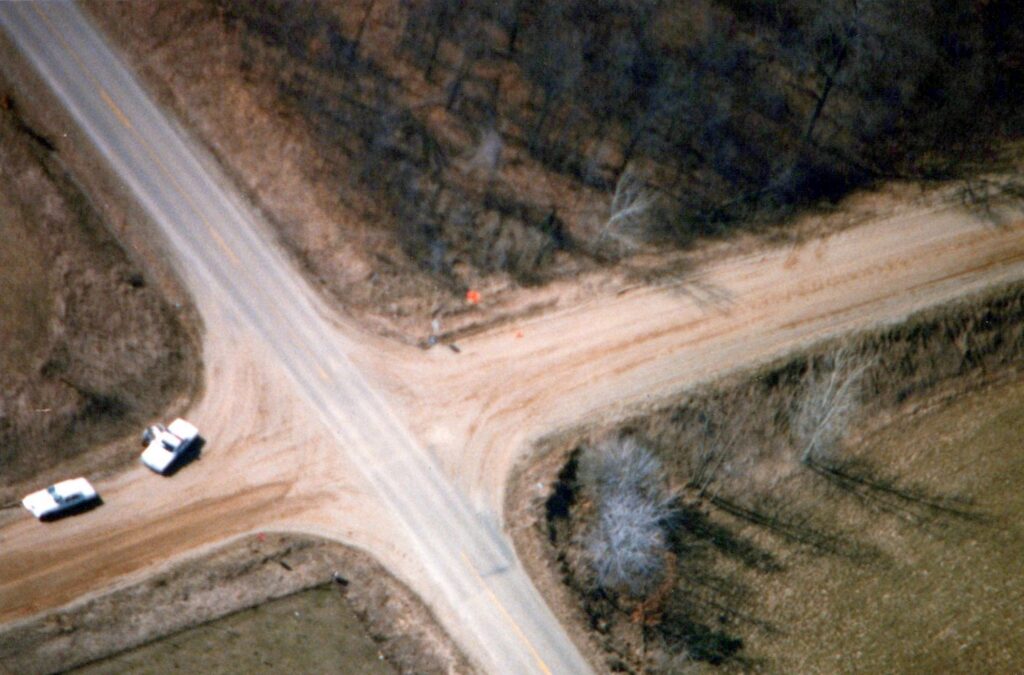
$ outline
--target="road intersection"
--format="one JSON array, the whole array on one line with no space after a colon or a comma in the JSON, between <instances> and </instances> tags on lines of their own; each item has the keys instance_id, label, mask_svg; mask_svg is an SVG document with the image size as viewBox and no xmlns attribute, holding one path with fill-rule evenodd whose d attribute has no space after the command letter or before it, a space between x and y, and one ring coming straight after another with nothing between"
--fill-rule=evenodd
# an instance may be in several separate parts
<instances>
[{"instance_id":1,"label":"road intersection","mask_svg":"<svg viewBox=\"0 0 1024 675\"><path fill-rule=\"evenodd\" d=\"M67 3L0 3L0 26L54 93L160 231L205 323L206 393L191 415L211 440L202 464L162 484L138 468L99 485L109 504L93 514L44 529L25 519L0 526L0 622L18 620L137 578L167 562L253 531L271 529L311 533L365 548L421 596L471 660L485 672L587 672L590 668L526 575L504 531L504 496L511 470L541 435L596 417L609 419L685 388L849 330L898 320L913 311L1024 277L1024 223L991 224L943 202L850 229L824 240L725 259L672 287L646 288L551 312L516 326L519 337L499 329L465 341L458 357L442 350L422 352L368 335L326 306L276 244L269 226L233 189L212 158L160 110L78 9ZM695 283L716 290L711 304L692 300ZM257 427L246 435L233 430L241 418Z\"/></svg>"}]
</instances>

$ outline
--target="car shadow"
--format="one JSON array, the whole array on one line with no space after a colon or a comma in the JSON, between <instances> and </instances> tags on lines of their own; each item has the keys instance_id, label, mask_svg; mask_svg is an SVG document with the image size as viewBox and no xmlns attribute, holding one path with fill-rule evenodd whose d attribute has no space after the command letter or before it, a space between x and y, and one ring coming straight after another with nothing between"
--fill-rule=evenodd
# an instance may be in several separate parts
<instances>
[{"instance_id":1,"label":"car shadow","mask_svg":"<svg viewBox=\"0 0 1024 675\"><path fill-rule=\"evenodd\" d=\"M98 495L93 499L82 502L57 513L43 515L38 519L42 522L54 522L71 516L80 514L94 509L103 504L102 498Z\"/></svg>"},{"instance_id":2,"label":"car shadow","mask_svg":"<svg viewBox=\"0 0 1024 675\"><path fill-rule=\"evenodd\" d=\"M202 436L197 436L188 449L173 461L168 467L162 475L166 477L170 477L174 475L181 469L195 461L199 460L204 445L206 441Z\"/></svg>"}]
</instances>

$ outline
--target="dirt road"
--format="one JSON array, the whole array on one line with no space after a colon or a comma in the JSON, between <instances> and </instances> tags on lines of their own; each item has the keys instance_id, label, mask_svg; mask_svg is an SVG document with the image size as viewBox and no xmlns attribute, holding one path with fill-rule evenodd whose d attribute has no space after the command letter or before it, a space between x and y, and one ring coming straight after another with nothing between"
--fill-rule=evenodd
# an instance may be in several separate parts
<instances>
[{"instance_id":1,"label":"dirt road","mask_svg":"<svg viewBox=\"0 0 1024 675\"><path fill-rule=\"evenodd\" d=\"M820 242L724 260L673 286L601 298L465 341L460 355L441 348L422 353L372 337L330 313L272 241L268 229L231 189L212 161L162 115L73 6L61 4L0 4L0 24L50 86L160 228L205 321L206 395L191 414L209 441L202 460L168 480L139 467L98 484L107 504L89 514L42 526L23 514L6 514L0 522L0 621L9 622L124 584L175 560L247 532L274 530L298 531L336 539L366 549L419 594L479 667L490 672L586 672L587 665L530 583L502 530L504 487L514 464L539 435L594 415L615 416L627 408L845 330L883 322L992 284L1024 277L1024 223L1016 220L997 227L946 205L855 228Z\"/></svg>"},{"instance_id":2,"label":"dirt road","mask_svg":"<svg viewBox=\"0 0 1024 675\"><path fill-rule=\"evenodd\" d=\"M379 389L348 361L355 342L331 324L326 310L279 251L255 214L225 187L226 181L160 112L72 4L9 4L0 8L4 28L165 235L214 342L230 332L233 346L204 345L215 353L244 352L247 344L263 347L261 362L280 364L286 381L258 383L286 402L297 400L316 417L303 427L325 429L335 441L323 454L344 456L350 467L338 472L345 483L356 475L378 502L373 510L390 515L375 534L415 556L416 576L430 584L431 604L473 659L487 670L582 672L588 667L522 571L493 514L473 510L392 410ZM168 495L181 519L153 511L155 477L134 472L139 480L99 487L112 507L93 522L104 527L75 538L54 527L5 544L0 568L2 611L13 614L42 608L36 597L51 590L41 577L45 571L77 586L99 576L115 577L165 558L177 542L206 543L265 522L245 514L290 514L298 509L287 504L299 479L283 480L286 471L270 466L264 476L245 454L229 472L215 467L191 497ZM242 388L219 375L216 360L207 379L207 389L238 394ZM264 429L262 415L238 416L231 405L222 417L248 429ZM210 447L222 445L224 437L208 429ZM276 459L286 470L294 460L283 451ZM205 430L212 416L199 414L198 420ZM259 361L246 369L249 374L262 370ZM65 589L62 601L75 594Z\"/></svg>"}]
</instances>

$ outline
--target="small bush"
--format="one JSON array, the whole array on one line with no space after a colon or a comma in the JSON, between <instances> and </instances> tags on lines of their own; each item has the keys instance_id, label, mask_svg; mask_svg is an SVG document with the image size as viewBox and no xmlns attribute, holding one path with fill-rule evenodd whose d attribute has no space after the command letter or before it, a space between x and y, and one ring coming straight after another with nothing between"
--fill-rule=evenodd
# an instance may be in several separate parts
<instances>
[{"instance_id":1,"label":"small bush","mask_svg":"<svg viewBox=\"0 0 1024 675\"><path fill-rule=\"evenodd\" d=\"M809 464L830 461L832 452L841 440L853 418L858 412L861 383L867 367L866 363L856 362L847 351L841 349L825 360L820 369L814 369L808 373L804 394L797 407L793 428L800 450L802 463Z\"/></svg>"},{"instance_id":2,"label":"small bush","mask_svg":"<svg viewBox=\"0 0 1024 675\"><path fill-rule=\"evenodd\" d=\"M606 591L626 593L634 597L643 597L656 587L662 578L668 546L668 530L676 513L676 495L669 489L660 463L651 452L633 439L626 438L605 441L583 452L580 464L580 484L592 498L597 510L595 519L583 535L582 548L593 573L595 585Z\"/></svg>"}]
</instances>

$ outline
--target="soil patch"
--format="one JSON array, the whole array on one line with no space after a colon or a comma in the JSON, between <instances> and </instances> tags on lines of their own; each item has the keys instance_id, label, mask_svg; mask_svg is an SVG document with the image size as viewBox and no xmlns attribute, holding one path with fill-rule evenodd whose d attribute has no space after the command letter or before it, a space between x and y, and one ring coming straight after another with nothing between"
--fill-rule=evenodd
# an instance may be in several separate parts
<instances>
[{"instance_id":1,"label":"soil patch","mask_svg":"<svg viewBox=\"0 0 1024 675\"><path fill-rule=\"evenodd\" d=\"M319 628L336 636L323 648L334 652L358 635L358 652L378 666L380 653L391 668L400 672L470 672L470 667L424 606L411 592L364 553L323 540L274 534L259 534L231 542L202 557L178 563L140 583L77 602L57 612L7 627L0 635L0 664L18 673L51 672L91 664L84 672L131 670L143 653L163 652L171 662L196 663L208 639L220 645L224 638L209 635L226 624L201 625L304 589L318 588L320 612L345 614L346 624ZM305 638L292 637L294 625L288 625L273 637L266 635L261 659L308 658L303 646ZM342 595L346 607L323 608L323 594ZM151 645L106 661L97 660L143 645ZM285 651L272 653L270 646L276 639ZM258 612L280 614L282 604ZM227 620L235 631L245 617ZM244 642L241 636L229 636L238 649ZM200 626L190 636L180 633L193 626ZM227 672L240 672L236 666L221 666ZM178 654L186 643L189 654ZM293 596L290 602L303 604Z\"/></svg>"},{"instance_id":2,"label":"soil patch","mask_svg":"<svg viewBox=\"0 0 1024 675\"><path fill-rule=\"evenodd\" d=\"M1011 485L1021 477L1019 419L1024 393L1017 364L1024 349L1024 290L1018 284L911 317L907 322L836 341L683 395L645 415L612 426L572 430L548 439L541 447L542 460L517 473L508 510L517 514L516 545L535 579L582 644L609 670L674 672L683 668L793 672L962 669L984 664L991 670L1019 670L1024 654L1004 636L1017 635L1023 622L1016 565L1021 552L1018 522L1024 505ZM664 522L664 573L643 599L598 585L586 544L601 510L599 493L580 476L580 463L598 440L625 438L651 449L676 497L673 516ZM827 449L805 458L806 442L798 422L809 392L830 373L839 355L865 365L847 430ZM538 497L537 482L552 486Z\"/></svg>"}]
</instances>

